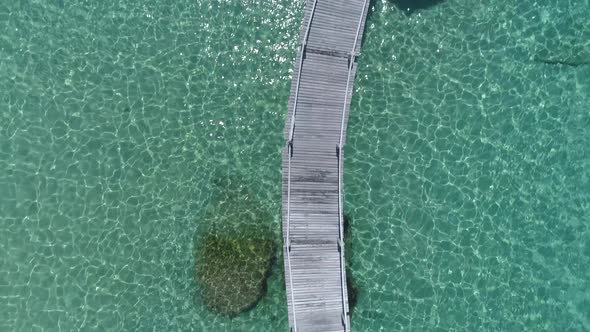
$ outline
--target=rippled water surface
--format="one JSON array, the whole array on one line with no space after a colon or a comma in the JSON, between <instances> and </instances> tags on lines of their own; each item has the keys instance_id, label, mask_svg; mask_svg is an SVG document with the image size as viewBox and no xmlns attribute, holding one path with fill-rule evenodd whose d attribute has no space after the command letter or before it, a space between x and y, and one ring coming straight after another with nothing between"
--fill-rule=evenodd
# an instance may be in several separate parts
<instances>
[{"instance_id":1,"label":"rippled water surface","mask_svg":"<svg viewBox=\"0 0 590 332\"><path fill-rule=\"evenodd\" d=\"M195 235L207 230L212 208L225 205L231 187L273 217L266 219L280 242L280 154L292 66L304 5L303 1L90 1L0 0L0 331L64 330L105 331L287 331L288 325L281 263L274 267L266 295L256 308L233 319L216 316L203 307L193 277ZM346 210L353 226L349 266L360 294L352 319L353 331L590 331L590 18L589 0L497 1L446 0L405 10L405 2L373 1L365 35L352 105L345 168Z\"/></svg>"}]
</instances>

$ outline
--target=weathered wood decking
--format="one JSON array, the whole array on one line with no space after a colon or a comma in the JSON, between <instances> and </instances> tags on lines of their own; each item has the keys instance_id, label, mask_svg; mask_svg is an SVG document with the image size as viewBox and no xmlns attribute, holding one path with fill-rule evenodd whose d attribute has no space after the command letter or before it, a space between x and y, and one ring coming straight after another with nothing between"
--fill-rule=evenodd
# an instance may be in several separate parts
<instances>
[{"instance_id":1,"label":"weathered wood decking","mask_svg":"<svg viewBox=\"0 0 590 332\"><path fill-rule=\"evenodd\" d=\"M369 4L369 0L307 0L300 38L300 47L295 63L285 133L287 144L283 153L283 220L285 279L289 311L289 322L292 329L299 332L318 331L350 331L348 299L344 263L342 196L342 151L356 67L355 57L360 51L361 39Z\"/></svg>"}]
</instances>

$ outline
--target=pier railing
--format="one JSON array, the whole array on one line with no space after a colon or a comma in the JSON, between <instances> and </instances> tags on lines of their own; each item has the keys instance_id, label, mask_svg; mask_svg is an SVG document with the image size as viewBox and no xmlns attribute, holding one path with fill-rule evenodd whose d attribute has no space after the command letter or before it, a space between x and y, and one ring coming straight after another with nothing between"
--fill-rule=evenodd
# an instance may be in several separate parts
<instances>
[{"instance_id":1,"label":"pier railing","mask_svg":"<svg viewBox=\"0 0 590 332\"><path fill-rule=\"evenodd\" d=\"M286 236L284 240L285 252L287 259L287 269L286 273L288 276L290 287L291 307L293 318L293 330L297 332L296 313L296 304L294 298L293 280L292 276L290 250L291 252L290 229L290 212L291 190L291 163L293 152L293 138L295 126L295 122L301 77L301 73L305 54L307 41L309 36L311 25L317 4L317 0L314 0L305 31L299 51L299 59L297 77L294 100L293 113L291 117L291 124L287 143L288 163L287 207L287 215Z\"/></svg>"}]
</instances>

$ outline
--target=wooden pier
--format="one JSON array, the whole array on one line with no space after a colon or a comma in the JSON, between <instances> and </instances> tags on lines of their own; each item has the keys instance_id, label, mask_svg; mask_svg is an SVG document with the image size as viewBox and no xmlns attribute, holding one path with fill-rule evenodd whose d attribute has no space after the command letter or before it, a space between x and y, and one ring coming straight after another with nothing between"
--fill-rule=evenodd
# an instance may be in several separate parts
<instances>
[{"instance_id":1,"label":"wooden pier","mask_svg":"<svg viewBox=\"0 0 590 332\"><path fill-rule=\"evenodd\" d=\"M356 58L360 52L361 40L369 5L369 0L307 0L300 38L300 46L295 62L285 132L286 146L283 152L283 178L282 205L285 277L290 325L292 330L298 332L311 332L350 331L350 321L344 257L343 228L343 153L348 115L356 69Z\"/></svg>"}]
</instances>

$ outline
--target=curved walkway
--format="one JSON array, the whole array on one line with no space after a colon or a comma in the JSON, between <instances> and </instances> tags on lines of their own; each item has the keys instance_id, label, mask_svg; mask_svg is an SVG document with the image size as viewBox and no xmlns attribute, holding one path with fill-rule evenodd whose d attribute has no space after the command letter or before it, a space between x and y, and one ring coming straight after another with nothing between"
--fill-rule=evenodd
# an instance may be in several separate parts
<instances>
[{"instance_id":1,"label":"curved walkway","mask_svg":"<svg viewBox=\"0 0 590 332\"><path fill-rule=\"evenodd\" d=\"M360 50L361 40L369 4L369 0L307 0L300 38L300 47L295 63L285 133L287 144L283 153L283 224L285 279L289 311L289 322L293 331L303 332L314 331L350 331L350 322L344 258L342 197L343 159L342 147L345 141L346 127L356 68L356 58Z\"/></svg>"}]
</instances>

